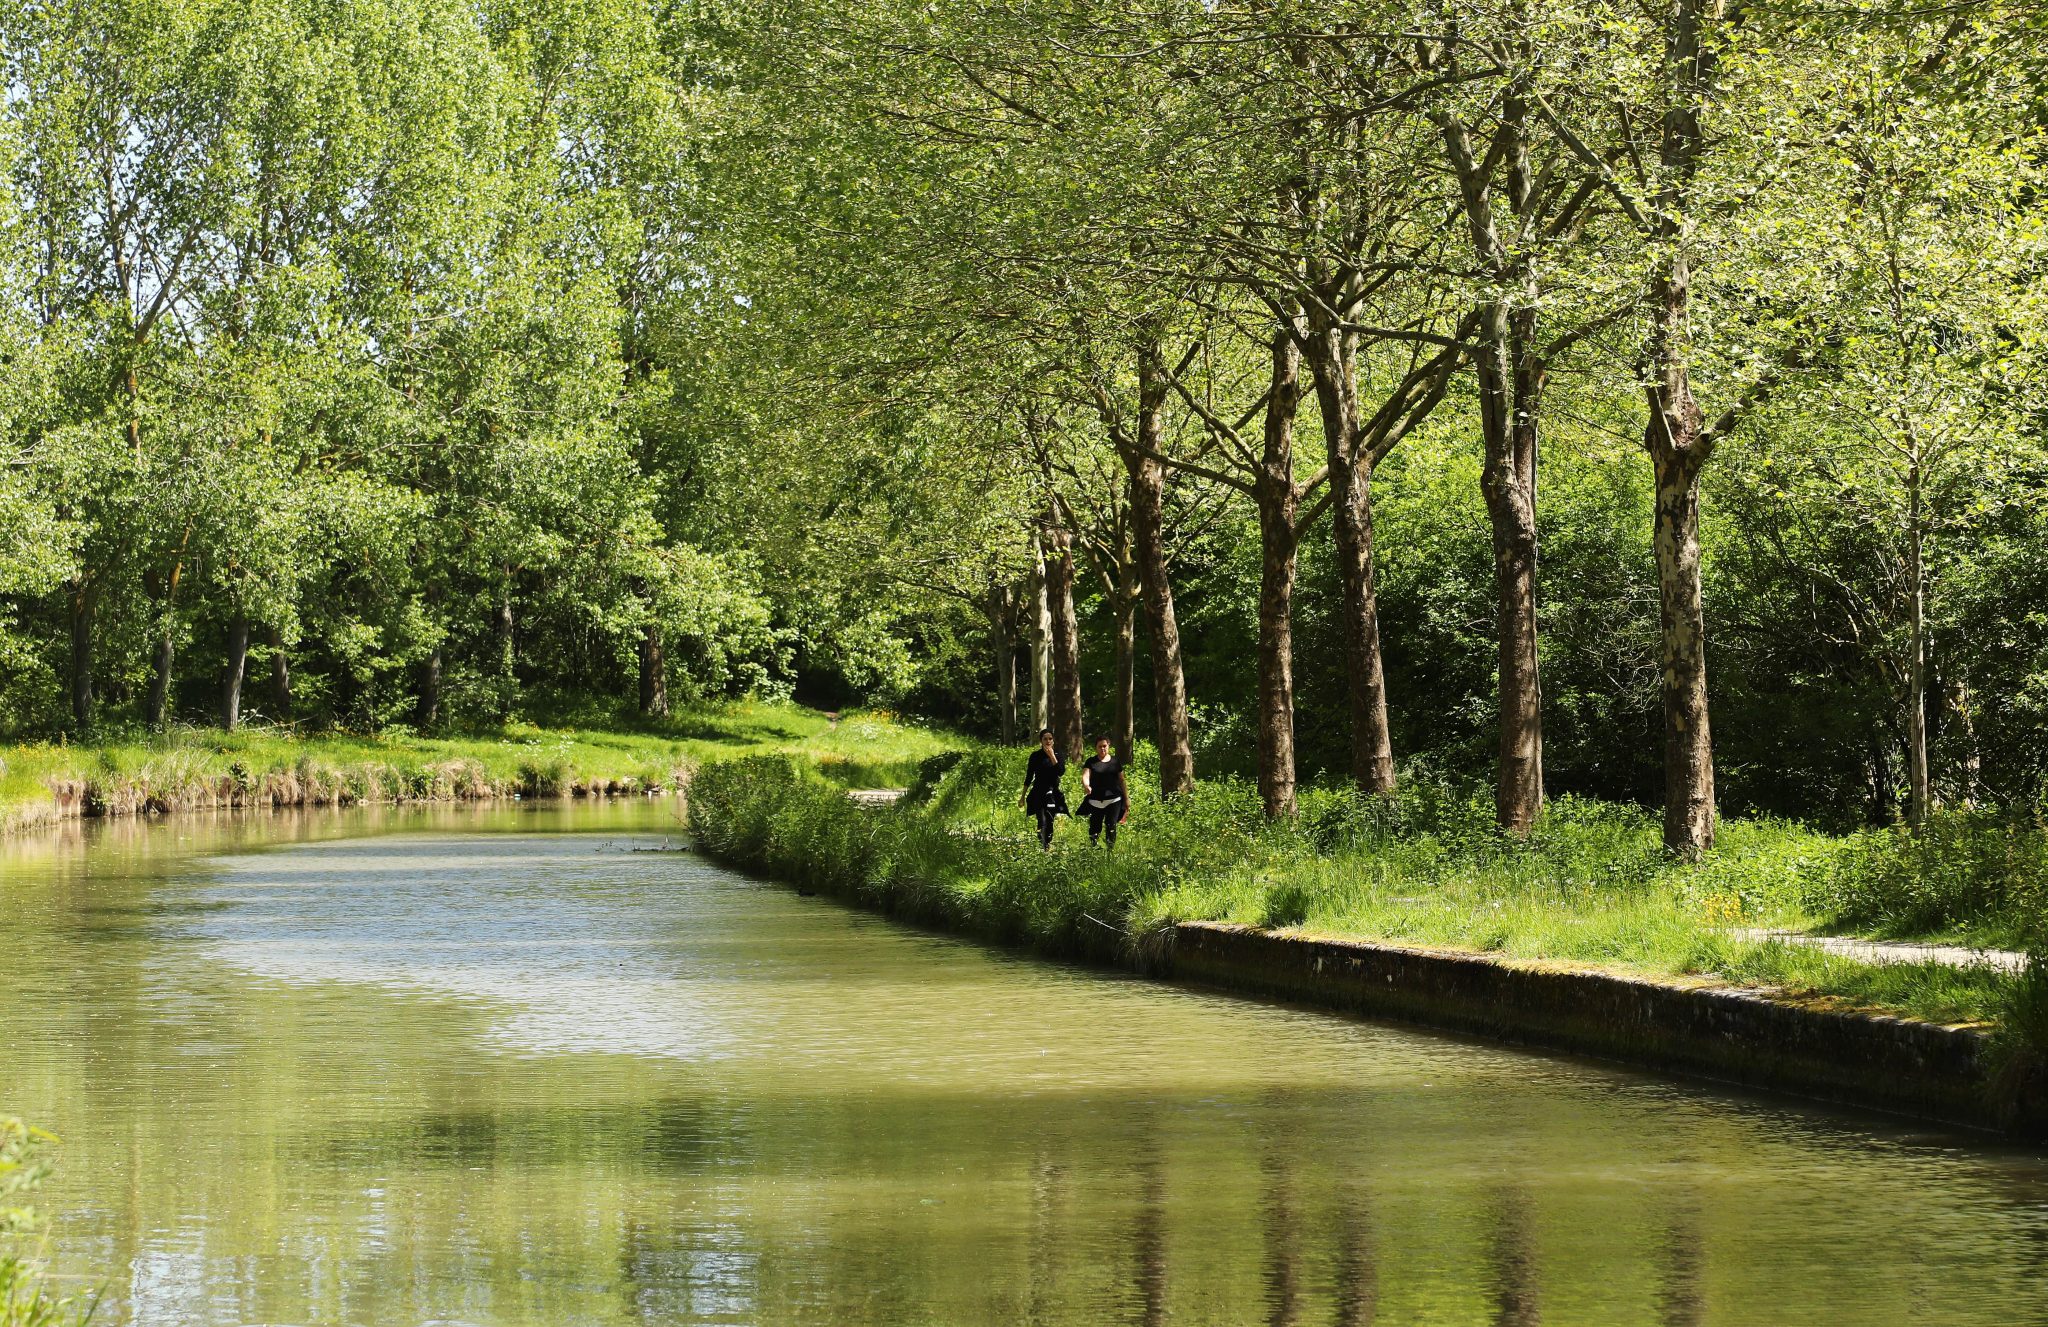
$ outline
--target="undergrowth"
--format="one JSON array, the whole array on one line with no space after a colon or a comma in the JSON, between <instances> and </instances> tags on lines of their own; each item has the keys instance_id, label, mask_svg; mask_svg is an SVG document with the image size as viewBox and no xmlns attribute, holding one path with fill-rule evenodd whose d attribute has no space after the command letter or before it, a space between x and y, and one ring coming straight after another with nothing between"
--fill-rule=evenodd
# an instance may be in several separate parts
<instances>
[{"instance_id":1,"label":"undergrowth","mask_svg":"<svg viewBox=\"0 0 2048 1327\"><path fill-rule=\"evenodd\" d=\"M1017 803L1021 755L980 746L927 761L895 810L858 808L798 760L776 757L713 763L693 783L688 814L697 840L717 857L906 917L1056 954L1141 961L1150 935L1183 920L1286 928L1771 989L1783 995L1961 1024L2011 1018L2013 979L1988 966L1863 962L1778 939L1776 934L1879 918L1903 931L1915 918L1980 919L2023 908L2039 886L2040 828L2022 831L1964 816L1943 825L1941 847L1882 857L1901 837L1888 830L1837 838L1774 818L1727 821L1717 849L1696 865L1666 855L1653 814L1632 806L1559 797L1526 841L1504 836L1494 825L1490 797L1413 779L1391 800L1328 787L1304 790L1297 820L1267 823L1252 788L1232 780L1209 780L1186 796L1160 801L1146 752L1132 770L1133 814L1114 853L1093 848L1070 826L1042 853ZM1894 896L1945 899L1940 908L1908 914L1883 903ZM1958 874L1947 869L1959 859L1981 864Z\"/></svg>"}]
</instances>

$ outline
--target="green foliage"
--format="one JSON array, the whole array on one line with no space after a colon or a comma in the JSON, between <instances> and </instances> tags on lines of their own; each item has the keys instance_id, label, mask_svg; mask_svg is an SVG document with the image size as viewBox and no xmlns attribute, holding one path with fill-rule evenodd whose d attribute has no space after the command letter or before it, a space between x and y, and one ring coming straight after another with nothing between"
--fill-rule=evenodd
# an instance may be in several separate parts
<instances>
[{"instance_id":1,"label":"green foliage","mask_svg":"<svg viewBox=\"0 0 2048 1327\"><path fill-rule=\"evenodd\" d=\"M701 704L657 722L638 722L624 713L584 714L582 723L543 728L521 724L457 735L427 735L394 730L371 738L336 734L314 739L252 726L232 734L181 727L147 739L92 747L43 744L0 748L0 829L45 821L59 813L54 790L68 787L89 813L127 813L225 805L335 805L355 802L681 790L702 761L745 751L787 751L830 771L841 787L894 787L909 781L920 764L955 745L951 735L875 713L853 713L837 720L792 704Z\"/></svg>"},{"instance_id":2,"label":"green foliage","mask_svg":"<svg viewBox=\"0 0 2048 1327\"><path fill-rule=\"evenodd\" d=\"M699 846L719 858L914 920L1061 955L1142 963L1151 932L1181 920L1214 920L1494 953L1514 960L1587 963L1654 974L1696 977L1951 1022L1994 1020L2012 996L2010 978L1996 969L1931 963L1871 964L1748 932L1808 926L1807 893L1837 858L1863 851L1863 840L1840 841L1777 820L1731 821L1721 847L1695 865L1665 855L1655 819L1636 807L1563 798L1527 841L1501 834L1483 800L1418 779L1391 804L1328 788L1307 789L1299 822L1266 822L1252 787L1224 779L1162 804L1142 777L1133 777L1134 810L1114 853L1090 848L1071 826L1043 853L1016 804L1023 754L977 747L927 774L916 797L885 811L857 805L797 759L767 757L708 764L693 782L688 816ZM1899 870L1940 871L1941 863L1923 859Z\"/></svg>"},{"instance_id":3,"label":"green foliage","mask_svg":"<svg viewBox=\"0 0 2048 1327\"><path fill-rule=\"evenodd\" d=\"M1960 810L1935 813L1917 832L1898 826L1849 835L1823 870L1813 873L1809 896L1814 910L1844 925L1890 934L1961 932L1982 943L2021 948L2048 944L2048 832L2041 824L2005 813Z\"/></svg>"},{"instance_id":4,"label":"green foliage","mask_svg":"<svg viewBox=\"0 0 2048 1327\"><path fill-rule=\"evenodd\" d=\"M1499 291L1473 274L1441 131L1456 116L1486 139L1530 89L1547 108L1485 158L1528 161L1554 197L1593 199L1578 223L1531 231L1503 187L1492 198L1543 367L1539 614L1550 791L1622 802L1655 797L1661 754L1650 478L1641 458L1645 279L1679 247L1696 281L1686 334L1705 412L1741 421L1705 474L1703 543L1721 797L1733 808L1841 827L1888 823L1905 801L1909 714L1928 715L1936 794L1952 804L2038 805L2048 779L2048 453L2042 448L2043 140L2037 22L2007 7L1969 14L1716 9L1705 157L1676 196L1625 126L1661 123L1666 21L1594 0L1445 17L1414 5L1283 8L734 3L183 1L13 6L0 15L8 97L0 137L0 735L74 738L221 714L247 627L243 711L260 721L371 732L543 721L566 699L658 697L898 704L991 733L995 593L1019 590L1033 521L1057 505L1077 527L1087 726L1110 726L1117 621L1133 607L1121 459L1137 417L1138 342L1154 337L1181 372L1154 421L1174 461L1165 510L1201 770L1251 771L1260 544L1239 454L1201 415L1259 416L1274 297L1379 245L1348 299L1363 398ZM1496 565L1481 493L1481 399L1464 362L1431 412L1373 467L1380 619L1396 750L1462 789L1494 761ZM1300 763L1309 777L1344 770L1350 733L1336 563L1326 523L1301 530L1295 649ZM1302 516L1317 510L1314 392L1294 422ZM1671 235L1652 239L1626 214L1650 202ZM1140 728L1150 662L1137 651Z\"/></svg>"},{"instance_id":5,"label":"green foliage","mask_svg":"<svg viewBox=\"0 0 2048 1327\"><path fill-rule=\"evenodd\" d=\"M0 1327L84 1327L97 1308L97 1298L58 1297L43 1280L41 1247L27 1242L40 1231L39 1218L27 1199L48 1171L47 1149L57 1141L52 1135L12 1117L0 1116Z\"/></svg>"},{"instance_id":6,"label":"green foliage","mask_svg":"<svg viewBox=\"0 0 2048 1327\"><path fill-rule=\"evenodd\" d=\"M2048 1096L2048 952L2037 949L2029 953L2024 971L2006 989L1997 1014L1997 1029L1990 1049L1995 1073L1994 1085L2002 1106L2017 1115L2025 1102L2037 1102Z\"/></svg>"}]
</instances>

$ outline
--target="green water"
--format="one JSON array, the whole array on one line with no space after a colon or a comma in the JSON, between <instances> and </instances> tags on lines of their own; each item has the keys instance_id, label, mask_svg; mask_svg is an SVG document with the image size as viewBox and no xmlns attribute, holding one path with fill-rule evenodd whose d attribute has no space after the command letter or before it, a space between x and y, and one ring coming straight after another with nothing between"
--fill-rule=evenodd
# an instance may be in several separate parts
<instances>
[{"instance_id":1,"label":"green water","mask_svg":"<svg viewBox=\"0 0 2048 1327\"><path fill-rule=\"evenodd\" d=\"M666 804L123 823L3 844L0 1105L66 1137L46 1194L63 1276L107 1290L102 1322L152 1324L1217 1323L2007 1324L2048 1321L2048 1163L1971 1137L1716 1092L1602 1066L1050 966L925 934L729 874L679 850Z\"/></svg>"}]
</instances>

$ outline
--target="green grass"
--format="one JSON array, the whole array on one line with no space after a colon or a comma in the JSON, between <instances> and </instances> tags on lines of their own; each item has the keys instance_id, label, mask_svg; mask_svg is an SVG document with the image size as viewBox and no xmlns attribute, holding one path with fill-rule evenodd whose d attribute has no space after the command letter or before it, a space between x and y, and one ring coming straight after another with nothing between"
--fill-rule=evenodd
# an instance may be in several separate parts
<instances>
[{"instance_id":1,"label":"green grass","mask_svg":"<svg viewBox=\"0 0 2048 1327\"><path fill-rule=\"evenodd\" d=\"M252 728L233 733L182 727L163 735L76 746L41 744L0 747L0 828L27 826L57 815L56 789L69 789L89 811L114 814L228 804L317 804L521 794L544 796L596 791L675 790L707 759L749 752L783 752L805 759L846 787L900 786L914 774L919 762L957 743L943 733L878 712L850 712L835 723L824 713L788 704L738 703L694 709L657 723L640 723L627 716L593 716L611 725L587 727L512 725L499 730L428 736L395 729L376 736L337 734L302 736L283 729Z\"/></svg>"},{"instance_id":2,"label":"green grass","mask_svg":"<svg viewBox=\"0 0 2048 1327\"><path fill-rule=\"evenodd\" d=\"M1222 921L1771 990L1784 998L1890 1011L1946 1023L1998 1022L2016 997L2014 979L1987 968L1862 962L1741 931L1832 929L1868 912L1905 868L1883 853L1890 832L1835 838L1778 820L1731 821L1717 850L1696 866L1666 856L1653 815L1637 808L1559 798L1529 841L1510 840L1493 828L1490 798L1417 783L1389 802L1321 788L1305 792L1298 822L1266 824L1250 787L1214 781L1167 805L1151 795L1144 767L1133 772L1134 813L1114 856L1089 849L1077 825L1064 826L1054 852L1041 854L1015 801L1022 755L979 748L930 766L903 808L863 811L793 762L772 759L706 766L691 789L690 819L700 844L725 859L864 901L899 915L1049 952L1128 961L1145 953L1148 936L1180 920ZM2022 919L2037 883L2018 863L2040 828L2000 826L2022 849L1950 848L1932 857L1947 873L1917 882L1917 892L1956 897L1951 920L1967 900L2020 941L2039 943ZM1954 863L1972 852L2006 872L1956 872Z\"/></svg>"}]
</instances>

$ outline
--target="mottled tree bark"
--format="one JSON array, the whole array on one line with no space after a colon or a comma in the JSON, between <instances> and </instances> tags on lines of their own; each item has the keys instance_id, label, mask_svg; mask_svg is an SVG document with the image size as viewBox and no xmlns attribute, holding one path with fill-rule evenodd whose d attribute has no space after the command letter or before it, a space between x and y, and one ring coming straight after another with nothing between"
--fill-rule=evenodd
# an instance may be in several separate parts
<instances>
[{"instance_id":1,"label":"mottled tree bark","mask_svg":"<svg viewBox=\"0 0 2048 1327\"><path fill-rule=\"evenodd\" d=\"M1354 340L1319 310L1311 310L1308 357L1324 428L1336 562L1339 576L1351 737L1351 772L1354 783L1369 794L1392 794L1396 781L1377 607L1371 482L1373 461L1367 446L1356 389Z\"/></svg>"},{"instance_id":2,"label":"mottled tree bark","mask_svg":"<svg viewBox=\"0 0 2048 1327\"><path fill-rule=\"evenodd\" d=\"M1033 563L1027 591L1029 618L1030 679L1032 713L1030 738L1035 742L1041 731L1052 727L1052 613L1048 592L1045 552L1042 541L1033 535Z\"/></svg>"},{"instance_id":3,"label":"mottled tree bark","mask_svg":"<svg viewBox=\"0 0 2048 1327\"><path fill-rule=\"evenodd\" d=\"M1525 329L1515 330L1510 312L1496 303L1484 309L1475 365L1479 382L1484 460L1481 481L1491 528L1495 567L1499 744L1496 785L1497 821L1504 830L1526 836L1541 813L1544 799L1541 684L1538 650L1537 591L1538 532L1536 518L1537 411L1543 372L1533 361Z\"/></svg>"},{"instance_id":4,"label":"mottled tree bark","mask_svg":"<svg viewBox=\"0 0 2048 1327\"><path fill-rule=\"evenodd\" d=\"M1481 485L1490 522L1495 565L1498 717L1497 821L1506 832L1525 837L1543 808L1543 743L1536 590L1538 537L1535 508L1538 422L1545 372L1533 346L1537 301L1530 270L1504 239L1496 219L1491 180L1463 122L1447 111L1436 117L1457 182L1475 260L1503 287L1521 291L1513 306L1500 297L1482 299L1476 310L1473 359L1478 385L1483 457ZM1528 209L1533 183L1520 126L1527 111L1519 98L1510 96L1501 110L1511 206L1519 213Z\"/></svg>"},{"instance_id":5,"label":"mottled tree bark","mask_svg":"<svg viewBox=\"0 0 2048 1327\"><path fill-rule=\"evenodd\" d=\"M1156 344L1141 352L1139 371L1138 448L1121 449L1129 481L1134 555L1142 588L1154 693L1155 723L1162 795L1170 796L1192 790L1194 774L1182 653L1164 537L1165 466L1157 459L1165 447L1164 408L1169 389L1158 361Z\"/></svg>"},{"instance_id":6,"label":"mottled tree bark","mask_svg":"<svg viewBox=\"0 0 2048 1327\"><path fill-rule=\"evenodd\" d=\"M1709 720L1699 529L1699 472L1710 449L1700 412L1680 369L1676 374L1650 387L1651 417L1646 440L1655 472L1655 553L1659 578L1661 690L1665 722L1665 782L1664 839L1667 850L1693 858L1712 846L1715 835L1715 776Z\"/></svg>"},{"instance_id":7,"label":"mottled tree bark","mask_svg":"<svg viewBox=\"0 0 2048 1327\"><path fill-rule=\"evenodd\" d=\"M1542 698L1538 644L1537 590L1538 538L1535 503L1536 433L1534 415L1517 410L1503 449L1489 447L1481 478L1492 529L1495 560L1499 745L1496 786L1497 821L1504 830L1517 835L1527 835L1544 809Z\"/></svg>"},{"instance_id":8,"label":"mottled tree bark","mask_svg":"<svg viewBox=\"0 0 2048 1327\"><path fill-rule=\"evenodd\" d=\"M1298 543L1295 521L1298 499L1292 460L1293 429L1301 392L1300 357L1295 329L1282 325L1274 331L1270 347L1270 391L1266 402L1263 447L1253 486L1261 537L1261 572L1258 650L1258 783L1264 812L1270 819L1292 816L1296 809L1291 615Z\"/></svg>"},{"instance_id":9,"label":"mottled tree bark","mask_svg":"<svg viewBox=\"0 0 2048 1327\"><path fill-rule=\"evenodd\" d=\"M1676 0L1667 20L1666 106L1660 124L1660 156L1664 180L1652 229L1662 254L1650 281L1646 443L1655 475L1655 548L1660 590L1662 690L1666 743L1664 843L1673 854L1694 858L1713 846L1715 835L1715 777L1708 709L1707 672L1699 532L1699 477L1720 433L1708 428L1690 380L1690 272L1682 221L1705 140L1699 118L1703 87L1711 81L1714 54L1703 40L1702 24L1719 17L1725 0Z\"/></svg>"},{"instance_id":10,"label":"mottled tree bark","mask_svg":"<svg viewBox=\"0 0 2048 1327\"><path fill-rule=\"evenodd\" d=\"M1112 735L1118 758L1128 764L1135 752L1135 668L1137 595L1121 589L1114 599L1116 636L1115 641L1115 690Z\"/></svg>"}]
</instances>

